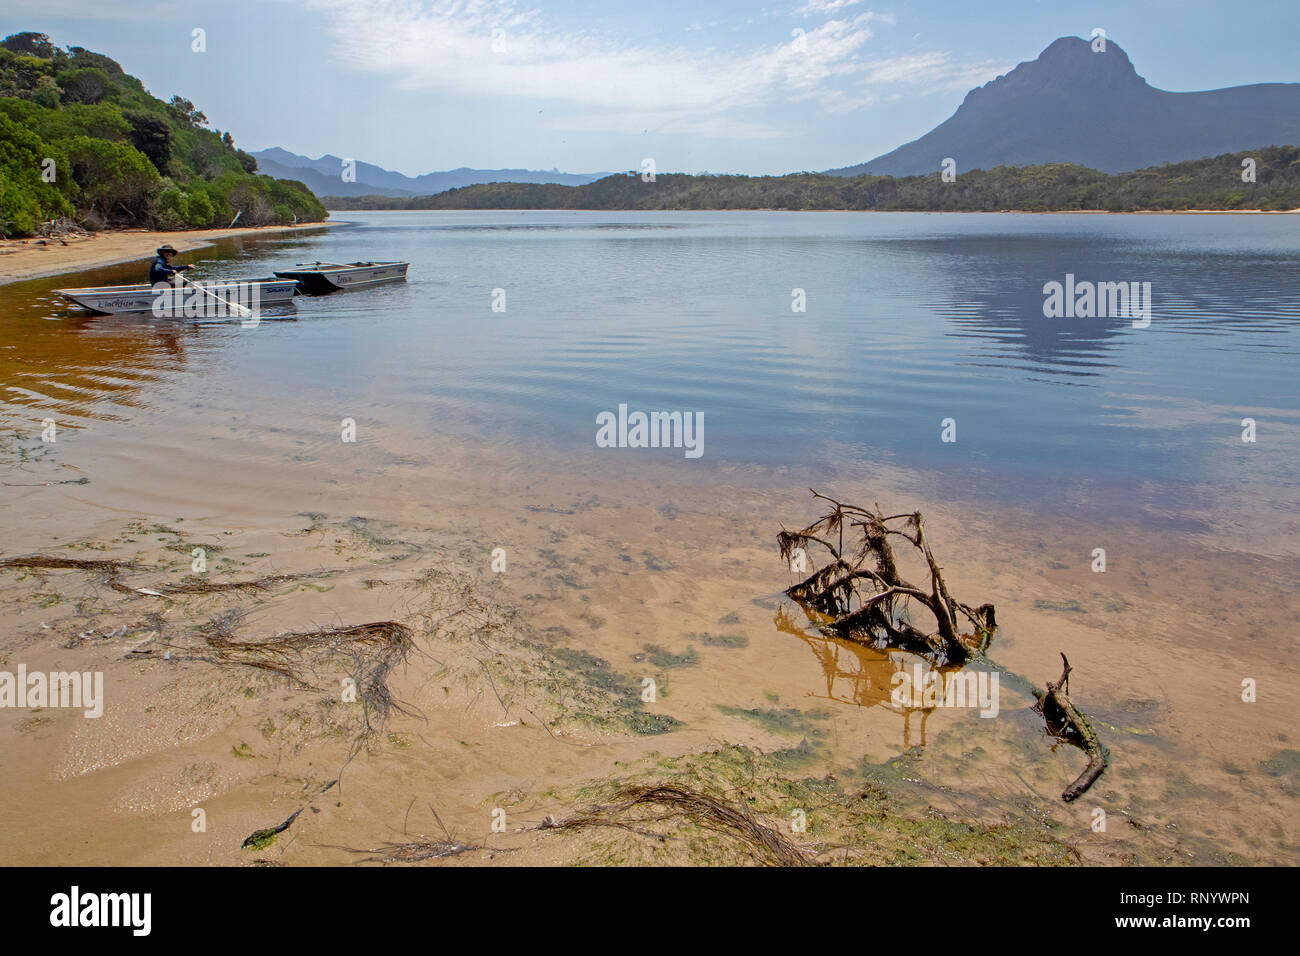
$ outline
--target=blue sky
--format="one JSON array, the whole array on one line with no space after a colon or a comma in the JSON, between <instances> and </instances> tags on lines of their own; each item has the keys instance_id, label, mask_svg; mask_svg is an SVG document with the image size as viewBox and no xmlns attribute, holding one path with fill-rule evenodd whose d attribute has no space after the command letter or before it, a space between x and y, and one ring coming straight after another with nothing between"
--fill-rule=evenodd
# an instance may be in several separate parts
<instances>
[{"instance_id":1,"label":"blue sky","mask_svg":"<svg viewBox=\"0 0 1300 956\"><path fill-rule=\"evenodd\" d=\"M1294 38L1300 34L1300 4L1292 0L1165 0L1089 3L1019 0L875 2L871 0L794 0L788 3L745 3L728 0L513 2L506 0L226 0L219 4L164 0L4 0L0 33L33 30L113 56L160 98L185 95L247 150L278 146L314 157L329 152L413 174L461 166L553 168L576 172L634 169L651 156L660 171L772 173L836 167L868 160L924 133L952 114L968 90L1035 56L1059 35L1087 36L1097 26L1129 53L1140 75L1161 89L1185 91L1252 83L1300 81ZM206 30L206 53L192 52L193 29Z\"/></svg>"}]
</instances>

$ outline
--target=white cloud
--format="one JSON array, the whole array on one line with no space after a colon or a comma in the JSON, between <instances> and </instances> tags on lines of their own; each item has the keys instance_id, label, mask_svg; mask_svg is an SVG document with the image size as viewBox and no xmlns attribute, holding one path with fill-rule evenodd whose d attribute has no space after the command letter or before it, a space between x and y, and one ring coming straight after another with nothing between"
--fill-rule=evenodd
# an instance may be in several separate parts
<instances>
[{"instance_id":1,"label":"white cloud","mask_svg":"<svg viewBox=\"0 0 1300 956\"><path fill-rule=\"evenodd\" d=\"M726 116L693 116L642 111L619 111L615 112L587 112L552 119L546 123L548 128L565 131L596 133L634 134L671 132L675 134L737 140L765 140L782 138L791 134L788 128Z\"/></svg>"},{"instance_id":2,"label":"white cloud","mask_svg":"<svg viewBox=\"0 0 1300 956\"><path fill-rule=\"evenodd\" d=\"M552 26L537 10L522 10L510 0L302 0L308 7L324 13L337 58L350 69L391 75L399 88L468 97L529 98L553 104L547 112L556 128L617 132L646 130L742 139L780 135L776 128L736 118L736 112L762 110L780 103L805 103L829 112L849 112L873 101L871 85L947 81L979 69L953 63L946 53L923 54L928 60L909 73L904 58L873 60L864 56L873 21L886 19L872 11L827 21L782 41L741 51L631 42L606 35ZM860 0L808 0L824 14L852 5Z\"/></svg>"},{"instance_id":3,"label":"white cloud","mask_svg":"<svg viewBox=\"0 0 1300 956\"><path fill-rule=\"evenodd\" d=\"M876 60L867 64L860 77L860 82L867 86L896 87L900 85L921 85L932 91L945 90L967 90L987 82L1010 68L991 60L972 62L956 62L949 53L935 51Z\"/></svg>"},{"instance_id":4,"label":"white cloud","mask_svg":"<svg viewBox=\"0 0 1300 956\"><path fill-rule=\"evenodd\" d=\"M862 2L862 0L807 0L804 5L794 10L794 15L806 18L836 14ZM871 12L867 14L871 19L892 25L896 22L894 15Z\"/></svg>"},{"instance_id":5,"label":"white cloud","mask_svg":"<svg viewBox=\"0 0 1300 956\"><path fill-rule=\"evenodd\" d=\"M809 0L804 5L796 10L794 14L806 17L814 15L833 13L845 8L856 5L862 0Z\"/></svg>"}]
</instances>

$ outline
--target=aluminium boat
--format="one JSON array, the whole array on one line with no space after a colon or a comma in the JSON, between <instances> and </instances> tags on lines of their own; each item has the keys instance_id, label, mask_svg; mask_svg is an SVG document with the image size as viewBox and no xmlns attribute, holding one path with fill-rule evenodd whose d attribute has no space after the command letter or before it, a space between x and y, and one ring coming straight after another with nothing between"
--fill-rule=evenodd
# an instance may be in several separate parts
<instances>
[{"instance_id":1,"label":"aluminium boat","mask_svg":"<svg viewBox=\"0 0 1300 956\"><path fill-rule=\"evenodd\" d=\"M108 314L152 312L167 317L184 318L184 302L191 297L219 308L220 301L249 308L290 302L297 291L297 283L293 280L270 277L188 282L178 288L160 282L156 287L146 284L57 290L59 295L94 313ZM154 308L161 297L164 301Z\"/></svg>"},{"instance_id":2,"label":"aluminium boat","mask_svg":"<svg viewBox=\"0 0 1300 956\"><path fill-rule=\"evenodd\" d=\"M311 295L324 295L344 289L363 287L385 282L405 280L409 262L358 262L343 264L318 261L314 263L301 263L289 270L276 270L275 275L280 278L297 280L300 292Z\"/></svg>"}]
</instances>

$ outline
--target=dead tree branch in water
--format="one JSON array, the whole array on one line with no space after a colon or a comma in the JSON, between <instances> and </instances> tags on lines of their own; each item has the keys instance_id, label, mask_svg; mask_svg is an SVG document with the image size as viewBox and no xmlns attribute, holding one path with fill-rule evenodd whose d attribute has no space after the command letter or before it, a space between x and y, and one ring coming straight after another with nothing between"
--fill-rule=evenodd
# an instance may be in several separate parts
<instances>
[{"instance_id":1,"label":"dead tree branch in water","mask_svg":"<svg viewBox=\"0 0 1300 956\"><path fill-rule=\"evenodd\" d=\"M877 503L874 510L840 502L812 490L814 496L832 507L828 513L801 531L781 531L778 535L781 556L796 570L807 570L808 551L814 546L827 552L831 560L785 591L825 631L837 637L910 650L942 664L962 665L985 651L997 626L993 604L972 607L952 598L926 537L921 512L885 516ZM1068 696L1069 661L1061 654L1064 667L1060 680L1048 683L1046 692L1035 690L1036 710L1042 715L1051 734L1082 749L1088 755L1088 766L1060 796L1070 803L1086 792L1107 768L1108 755L1092 727ZM901 576L894 541L901 538L923 560L929 575L928 588L912 584ZM932 633L914 626L904 614L912 600L929 611L936 623ZM957 624L962 617L972 625L973 633L960 633Z\"/></svg>"},{"instance_id":2,"label":"dead tree branch in water","mask_svg":"<svg viewBox=\"0 0 1300 956\"><path fill-rule=\"evenodd\" d=\"M828 552L831 560L785 592L821 623L825 631L861 642L899 647L921 653L940 663L960 665L984 651L996 626L993 604L985 604L975 608L955 600L949 592L941 568L930 549L921 512L885 516L878 505L872 510L834 500L813 490L813 496L832 505L829 513L799 532L783 530L777 535L781 556L798 571L813 545ZM923 558L929 573L928 587L921 587L902 579L891 539L901 539ZM936 622L934 632L921 631L902 615L911 600L928 610ZM959 615L970 622L974 633L959 633Z\"/></svg>"},{"instance_id":3,"label":"dead tree branch in water","mask_svg":"<svg viewBox=\"0 0 1300 956\"><path fill-rule=\"evenodd\" d=\"M1061 653L1064 669L1058 682L1048 682L1046 692L1034 690L1037 703L1034 708L1043 716L1049 731L1053 736L1067 741L1085 751L1089 759L1087 766L1079 776L1061 795L1064 801L1071 802L1087 791L1107 768L1107 753L1092 727L1068 696L1068 683L1071 667L1065 654Z\"/></svg>"}]
</instances>

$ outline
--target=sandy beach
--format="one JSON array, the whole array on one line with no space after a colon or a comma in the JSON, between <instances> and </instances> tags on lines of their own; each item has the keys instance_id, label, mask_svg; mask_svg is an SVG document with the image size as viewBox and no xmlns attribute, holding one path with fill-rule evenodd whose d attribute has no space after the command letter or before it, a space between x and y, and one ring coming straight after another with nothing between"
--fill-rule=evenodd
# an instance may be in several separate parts
<instances>
[{"instance_id":1,"label":"sandy beach","mask_svg":"<svg viewBox=\"0 0 1300 956\"><path fill-rule=\"evenodd\" d=\"M272 226L183 231L109 230L93 234L88 237L11 240L0 241L0 285L23 280L41 278L76 271L153 258L155 249L165 243L174 245L182 255L178 261L185 262L184 253L209 246L221 239L243 236L261 236L328 228L332 223L323 222L286 226Z\"/></svg>"}]
</instances>

